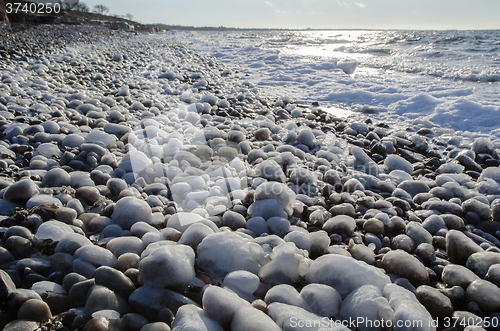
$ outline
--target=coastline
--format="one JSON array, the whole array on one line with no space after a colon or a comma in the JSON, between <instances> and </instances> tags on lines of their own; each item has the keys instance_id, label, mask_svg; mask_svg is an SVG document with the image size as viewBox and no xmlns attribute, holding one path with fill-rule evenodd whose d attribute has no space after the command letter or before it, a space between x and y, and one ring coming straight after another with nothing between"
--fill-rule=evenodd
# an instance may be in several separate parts
<instances>
[{"instance_id":1,"label":"coastline","mask_svg":"<svg viewBox=\"0 0 500 331\"><path fill-rule=\"evenodd\" d=\"M480 137L471 144L461 143L459 137L440 135L431 129L409 124L403 131L371 118L367 113L341 119L320 109L318 102L306 106L284 96L272 100L238 72L164 35L135 35L102 27L52 25L0 36L6 46L1 61L0 106L2 173L0 199L2 245L3 323L33 331L39 325L25 320L50 320L44 325L72 329L108 324L108 329L140 324L164 330L183 330L183 326L198 327L203 320L206 330L241 329L262 318L261 330L287 329L286 320L321 321L323 316L346 320L362 316L366 320L386 318L368 307L376 299L387 310L407 320L432 321L452 317L498 318L500 284L495 263L500 263L500 161L497 144ZM398 297L406 297L404 304L389 304ZM41 38L50 46L33 47ZM32 289L25 297L19 289Z\"/></svg>"}]
</instances>

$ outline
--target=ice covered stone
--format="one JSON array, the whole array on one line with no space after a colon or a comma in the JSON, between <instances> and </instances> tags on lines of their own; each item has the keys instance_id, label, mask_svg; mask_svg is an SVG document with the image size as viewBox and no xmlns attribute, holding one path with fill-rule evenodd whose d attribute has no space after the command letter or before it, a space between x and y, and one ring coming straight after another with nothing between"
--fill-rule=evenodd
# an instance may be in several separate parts
<instances>
[{"instance_id":1,"label":"ice covered stone","mask_svg":"<svg viewBox=\"0 0 500 331\"><path fill-rule=\"evenodd\" d=\"M152 215L151 209L147 202L134 197L125 197L117 201L115 206L114 211L111 217L115 223L124 229L128 230L135 223L141 221L146 223L150 223Z\"/></svg>"},{"instance_id":2,"label":"ice covered stone","mask_svg":"<svg viewBox=\"0 0 500 331\"><path fill-rule=\"evenodd\" d=\"M390 278L377 268L349 257L333 254L328 254L318 258L311 263L306 279L308 283L318 283L328 285L334 288L343 298L354 289L361 286L368 284L374 285L381 289L390 282Z\"/></svg>"},{"instance_id":3,"label":"ice covered stone","mask_svg":"<svg viewBox=\"0 0 500 331\"><path fill-rule=\"evenodd\" d=\"M494 181L493 183L498 184L496 185L500 184L500 168L496 167L489 167L485 169L484 169L479 178L478 177L478 182L485 181L488 179L490 179Z\"/></svg>"},{"instance_id":4,"label":"ice covered stone","mask_svg":"<svg viewBox=\"0 0 500 331\"><path fill-rule=\"evenodd\" d=\"M392 154L394 155L390 155L385 159L384 164L389 172L393 171L394 170L401 170L409 174L413 173L413 165L405 159L401 157L398 155Z\"/></svg>"},{"instance_id":5,"label":"ice covered stone","mask_svg":"<svg viewBox=\"0 0 500 331\"><path fill-rule=\"evenodd\" d=\"M273 302L268 307L268 314L283 331L299 331L320 330L321 322L324 321L321 317L302 308L278 302ZM345 330L344 328L339 330Z\"/></svg>"},{"instance_id":6,"label":"ice covered stone","mask_svg":"<svg viewBox=\"0 0 500 331\"><path fill-rule=\"evenodd\" d=\"M107 244L106 247L108 249L117 257L121 256L122 254L129 253L133 253L139 255L143 252L144 248L144 244L141 239L133 236L128 236L126 237L120 237L111 239Z\"/></svg>"},{"instance_id":7,"label":"ice covered stone","mask_svg":"<svg viewBox=\"0 0 500 331\"><path fill-rule=\"evenodd\" d=\"M193 248L193 250L196 250L198 246L206 236L213 234L214 230L207 225L203 223L193 223L183 232L181 237L178 242L180 244L187 245Z\"/></svg>"},{"instance_id":8,"label":"ice covered stone","mask_svg":"<svg viewBox=\"0 0 500 331\"><path fill-rule=\"evenodd\" d=\"M317 185L317 176L315 173L308 169L304 168L296 168L291 172L290 177L290 182L299 185L305 184L315 186Z\"/></svg>"},{"instance_id":9,"label":"ice covered stone","mask_svg":"<svg viewBox=\"0 0 500 331\"><path fill-rule=\"evenodd\" d=\"M360 147L354 146L351 148L351 152L355 159L353 165L354 169L362 172L368 174L375 176L378 176L380 170L377 164L372 160L368 156Z\"/></svg>"},{"instance_id":10,"label":"ice covered stone","mask_svg":"<svg viewBox=\"0 0 500 331\"><path fill-rule=\"evenodd\" d=\"M92 277L96 268L102 266L116 267L116 259L110 251L104 248L97 246L91 245L87 245L82 247L75 251L74 255L75 259L73 261L73 271L85 276L85 277L90 278Z\"/></svg>"},{"instance_id":11,"label":"ice covered stone","mask_svg":"<svg viewBox=\"0 0 500 331\"><path fill-rule=\"evenodd\" d=\"M382 321L392 321L394 318L394 313L387 299L382 295L382 291L377 287L372 285L364 285L351 292L344 300L342 304L342 308L340 313L343 320L355 320L360 323L355 324L360 331L373 330L381 330L384 328L374 327L374 325L382 325Z\"/></svg>"},{"instance_id":12,"label":"ice covered stone","mask_svg":"<svg viewBox=\"0 0 500 331\"><path fill-rule=\"evenodd\" d=\"M59 149L57 145L50 143L43 143L38 146L36 150L38 153L46 157L46 158L50 158L53 156L55 156L59 158L62 156L62 152Z\"/></svg>"},{"instance_id":13,"label":"ice covered stone","mask_svg":"<svg viewBox=\"0 0 500 331\"><path fill-rule=\"evenodd\" d=\"M254 293L258 288L260 284L260 280L258 276L250 272L243 270L239 270L228 273L225 277L222 286L230 290L235 293L242 298L250 302L255 301Z\"/></svg>"},{"instance_id":14,"label":"ice covered stone","mask_svg":"<svg viewBox=\"0 0 500 331\"><path fill-rule=\"evenodd\" d=\"M254 202L248 209L248 215L252 218L257 217L261 217L267 220L273 217L277 217L286 218L288 217L282 207L280 202L275 199L266 199L260 200Z\"/></svg>"},{"instance_id":15,"label":"ice covered stone","mask_svg":"<svg viewBox=\"0 0 500 331\"><path fill-rule=\"evenodd\" d=\"M74 148L79 147L85 142L85 138L83 137L79 134L70 134L66 136L65 136L62 142L62 145L65 147Z\"/></svg>"},{"instance_id":16,"label":"ice covered stone","mask_svg":"<svg viewBox=\"0 0 500 331\"><path fill-rule=\"evenodd\" d=\"M345 62L341 63L338 63L336 67L343 70L345 74L349 75L353 74L358 66L358 63L356 62Z\"/></svg>"},{"instance_id":17,"label":"ice covered stone","mask_svg":"<svg viewBox=\"0 0 500 331\"><path fill-rule=\"evenodd\" d=\"M394 312L394 318L391 325L402 325L402 327L397 330L412 330L412 325L418 325L418 329L424 331L434 331L437 329L433 324L433 319L429 312L425 308L417 299L414 294L401 286L394 284L388 284L383 289L383 295L388 300L391 307Z\"/></svg>"},{"instance_id":18,"label":"ice covered stone","mask_svg":"<svg viewBox=\"0 0 500 331\"><path fill-rule=\"evenodd\" d=\"M194 268L194 263L195 253L191 247L184 245L168 245L159 247L153 251L146 257L142 259L139 265L139 271L138 280L141 285L149 285L160 286L164 288L179 290L183 290L191 281L195 275Z\"/></svg>"},{"instance_id":19,"label":"ice covered stone","mask_svg":"<svg viewBox=\"0 0 500 331\"><path fill-rule=\"evenodd\" d=\"M203 308L206 315L215 320L224 327L230 326L234 315L239 308L246 307L250 307L250 304L245 300L241 298L236 294L217 286L208 286L203 293L202 302Z\"/></svg>"},{"instance_id":20,"label":"ice covered stone","mask_svg":"<svg viewBox=\"0 0 500 331\"><path fill-rule=\"evenodd\" d=\"M206 272L213 277L224 277L228 272L239 270L246 270L255 274L259 271L261 265L260 261L264 256L262 249L259 245L235 233L227 232L220 232L206 236L197 248L198 258L198 265Z\"/></svg>"},{"instance_id":21,"label":"ice covered stone","mask_svg":"<svg viewBox=\"0 0 500 331\"><path fill-rule=\"evenodd\" d=\"M199 331L224 331L224 328L217 322L213 319L209 317L205 314L204 310L192 304L188 304L180 307L172 324L172 331L190 331L194 330Z\"/></svg>"},{"instance_id":22,"label":"ice covered stone","mask_svg":"<svg viewBox=\"0 0 500 331\"><path fill-rule=\"evenodd\" d=\"M176 314L180 306L190 304L198 306L195 302L179 293L167 289L163 289L156 286L141 286L130 295L129 302L134 312L141 314L150 320L154 320L158 318L158 314L164 309L169 309L174 314Z\"/></svg>"},{"instance_id":23,"label":"ice covered stone","mask_svg":"<svg viewBox=\"0 0 500 331\"><path fill-rule=\"evenodd\" d=\"M260 310L252 307L242 307L236 311L234 315L230 326L232 330L257 331L265 330L268 331L281 331L280 327L266 314Z\"/></svg>"},{"instance_id":24,"label":"ice covered stone","mask_svg":"<svg viewBox=\"0 0 500 331\"><path fill-rule=\"evenodd\" d=\"M177 230L181 232L183 232L193 224L196 223L203 221L203 217L198 214L194 213L181 212L177 212L177 213L173 215L169 218L167 223L167 227L176 229Z\"/></svg>"},{"instance_id":25,"label":"ice covered stone","mask_svg":"<svg viewBox=\"0 0 500 331\"><path fill-rule=\"evenodd\" d=\"M256 166L255 171L257 176L264 178L270 181L284 182L287 179L280 165L276 161L272 160L265 160Z\"/></svg>"},{"instance_id":26,"label":"ice covered stone","mask_svg":"<svg viewBox=\"0 0 500 331\"><path fill-rule=\"evenodd\" d=\"M310 254L311 250L311 243L309 233L307 233L299 231L292 231L290 232L284 236L284 240L287 242L293 242L296 246L297 248L305 250L309 252Z\"/></svg>"},{"instance_id":27,"label":"ice covered stone","mask_svg":"<svg viewBox=\"0 0 500 331\"><path fill-rule=\"evenodd\" d=\"M59 241L65 237L65 236L70 234L74 234L73 229L68 225L64 223L54 220L50 220L45 222L39 226L35 235L34 238L41 241L41 240L50 239L54 241Z\"/></svg>"},{"instance_id":28,"label":"ice covered stone","mask_svg":"<svg viewBox=\"0 0 500 331\"><path fill-rule=\"evenodd\" d=\"M79 248L86 245L92 245L91 241L84 236L76 233L69 233L64 235L59 242L56 247L55 252L58 253L65 253L72 254Z\"/></svg>"},{"instance_id":29,"label":"ice covered stone","mask_svg":"<svg viewBox=\"0 0 500 331\"><path fill-rule=\"evenodd\" d=\"M398 185L398 188L400 188L409 194L413 197L418 194L421 193L425 193L429 192L430 189L428 185L424 182L422 181L406 180L404 181Z\"/></svg>"},{"instance_id":30,"label":"ice covered stone","mask_svg":"<svg viewBox=\"0 0 500 331\"><path fill-rule=\"evenodd\" d=\"M254 196L255 200L275 199L281 204L282 208L285 208L295 201L296 195L287 185L281 183L273 182L267 182L259 185L255 191Z\"/></svg>"},{"instance_id":31,"label":"ice covered stone","mask_svg":"<svg viewBox=\"0 0 500 331\"><path fill-rule=\"evenodd\" d=\"M494 146L490 139L481 137L478 137L472 144L472 149L476 154L481 153L491 154L494 150Z\"/></svg>"},{"instance_id":32,"label":"ice covered stone","mask_svg":"<svg viewBox=\"0 0 500 331\"><path fill-rule=\"evenodd\" d=\"M62 207L62 204L59 199L55 198L51 195L43 194L36 194L31 197L26 203L26 209L30 209L37 206L43 205L47 205L54 206L54 208L61 207Z\"/></svg>"},{"instance_id":33,"label":"ice covered stone","mask_svg":"<svg viewBox=\"0 0 500 331\"><path fill-rule=\"evenodd\" d=\"M308 311L313 311L309 305L294 287L290 285L285 284L281 284L273 287L266 293L264 300L266 303L268 305L274 302L278 302L302 308Z\"/></svg>"},{"instance_id":34,"label":"ice covered stone","mask_svg":"<svg viewBox=\"0 0 500 331\"><path fill-rule=\"evenodd\" d=\"M107 147L108 146L115 143L116 140L112 136L105 132L104 131L94 130L85 137L85 143L94 143L101 144Z\"/></svg>"},{"instance_id":35,"label":"ice covered stone","mask_svg":"<svg viewBox=\"0 0 500 331\"><path fill-rule=\"evenodd\" d=\"M314 283L304 286L300 292L301 297L306 301L311 308L314 313L321 316L332 318L337 318L341 316L339 315L342 303L342 299L340 295L334 288L327 285Z\"/></svg>"},{"instance_id":36,"label":"ice covered stone","mask_svg":"<svg viewBox=\"0 0 500 331\"><path fill-rule=\"evenodd\" d=\"M258 274L262 282L266 283L272 286L280 284L297 284L301 279L307 273L310 261L306 257L304 252L296 248L295 244L291 242L288 243L283 243L273 248L273 252L268 257L272 260L267 263L259 270Z\"/></svg>"}]
</instances>

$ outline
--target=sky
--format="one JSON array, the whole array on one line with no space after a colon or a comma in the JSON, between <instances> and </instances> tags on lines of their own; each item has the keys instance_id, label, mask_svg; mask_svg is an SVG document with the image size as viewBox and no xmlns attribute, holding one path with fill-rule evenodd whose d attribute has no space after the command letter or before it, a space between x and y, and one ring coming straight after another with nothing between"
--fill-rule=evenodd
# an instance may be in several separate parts
<instances>
[{"instance_id":1,"label":"sky","mask_svg":"<svg viewBox=\"0 0 500 331\"><path fill-rule=\"evenodd\" d=\"M500 29L500 0L494 0L141 0L79 0L84 2L92 9L94 5L101 4L110 8L110 14L124 15L128 13L132 14L134 20L144 23L162 23L170 25L207 26L220 26L244 28L341 29Z\"/></svg>"}]
</instances>

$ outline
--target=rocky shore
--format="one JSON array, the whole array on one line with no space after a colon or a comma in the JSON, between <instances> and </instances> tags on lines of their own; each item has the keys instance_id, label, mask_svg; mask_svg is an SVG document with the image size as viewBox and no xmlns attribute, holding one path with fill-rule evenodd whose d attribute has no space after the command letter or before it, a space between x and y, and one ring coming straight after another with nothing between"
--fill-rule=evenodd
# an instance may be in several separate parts
<instances>
[{"instance_id":1,"label":"rocky shore","mask_svg":"<svg viewBox=\"0 0 500 331\"><path fill-rule=\"evenodd\" d=\"M287 96L268 98L244 76L162 34L137 36L94 26L46 26L16 33L0 31L0 199L0 326L5 330L324 330L500 330L500 145L486 137L468 138L419 120L401 127L391 127L363 113L342 119L322 110L319 104L297 104Z\"/></svg>"}]
</instances>

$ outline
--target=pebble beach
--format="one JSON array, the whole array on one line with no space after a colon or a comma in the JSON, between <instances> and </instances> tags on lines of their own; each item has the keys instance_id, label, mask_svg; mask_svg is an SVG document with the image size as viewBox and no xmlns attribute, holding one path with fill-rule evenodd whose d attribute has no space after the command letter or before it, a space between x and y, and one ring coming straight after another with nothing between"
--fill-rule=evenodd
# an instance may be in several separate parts
<instances>
[{"instance_id":1,"label":"pebble beach","mask_svg":"<svg viewBox=\"0 0 500 331\"><path fill-rule=\"evenodd\" d=\"M463 137L450 130L423 126L417 122L391 126L366 111L342 116L324 110L319 102L301 103L286 95L271 97L243 73L166 34L136 34L95 26L43 25L32 29L0 30L0 326L4 330L122 330L133 331L348 330L500 330L500 145L497 139L485 136Z\"/></svg>"}]
</instances>

